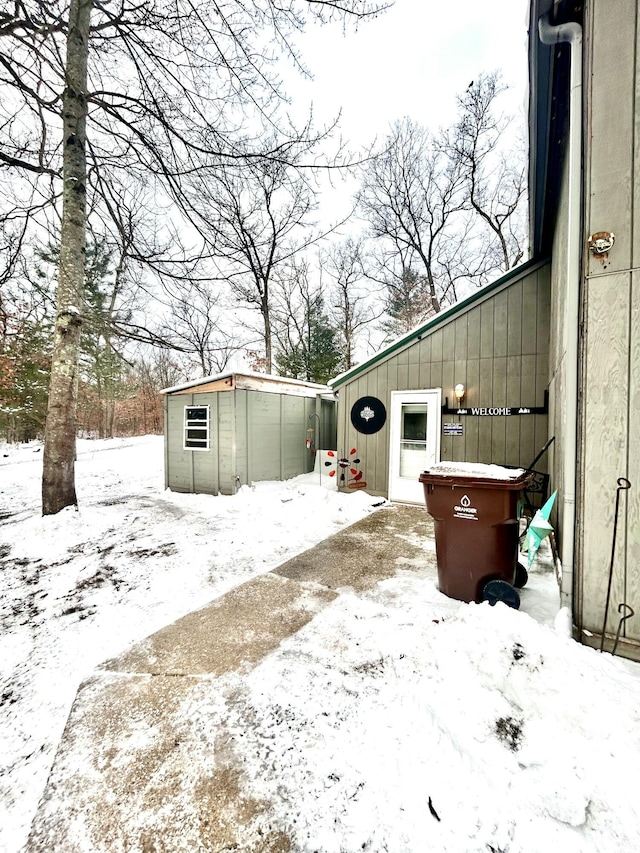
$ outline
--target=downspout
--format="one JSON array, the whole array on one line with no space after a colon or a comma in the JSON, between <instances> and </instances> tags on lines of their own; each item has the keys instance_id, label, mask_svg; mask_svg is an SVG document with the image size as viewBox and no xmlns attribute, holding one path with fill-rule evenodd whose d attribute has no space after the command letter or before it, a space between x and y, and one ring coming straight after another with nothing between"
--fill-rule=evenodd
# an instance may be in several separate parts
<instances>
[{"instance_id":1,"label":"downspout","mask_svg":"<svg viewBox=\"0 0 640 853\"><path fill-rule=\"evenodd\" d=\"M564 421L562 459L563 483L561 503L562 511L562 531L561 554L562 567L561 604L572 609L576 529L577 436L578 416L578 376L581 243L582 187L582 27L576 21L555 26L551 24L548 13L539 18L538 27L539 37L543 44L569 43L571 47L570 76L568 166L569 170L565 308L563 317L564 351L563 355L565 384L563 406Z\"/></svg>"}]
</instances>

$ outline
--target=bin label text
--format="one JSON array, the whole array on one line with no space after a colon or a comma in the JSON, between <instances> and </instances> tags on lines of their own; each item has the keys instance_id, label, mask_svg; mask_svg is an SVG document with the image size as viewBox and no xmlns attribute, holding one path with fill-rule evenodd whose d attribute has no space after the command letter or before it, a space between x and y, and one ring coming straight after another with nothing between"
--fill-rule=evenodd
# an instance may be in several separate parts
<instances>
[{"instance_id":1,"label":"bin label text","mask_svg":"<svg viewBox=\"0 0 640 853\"><path fill-rule=\"evenodd\" d=\"M454 506L454 517L469 520L478 520L477 512L478 513L477 508L472 507L470 499L467 495L463 495L459 504Z\"/></svg>"}]
</instances>

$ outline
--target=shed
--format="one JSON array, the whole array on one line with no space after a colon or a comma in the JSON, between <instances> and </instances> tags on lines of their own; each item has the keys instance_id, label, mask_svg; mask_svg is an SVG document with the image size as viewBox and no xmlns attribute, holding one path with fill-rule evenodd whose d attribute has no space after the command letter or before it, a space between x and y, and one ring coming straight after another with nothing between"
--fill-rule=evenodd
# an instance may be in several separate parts
<instances>
[{"instance_id":1,"label":"shed","mask_svg":"<svg viewBox=\"0 0 640 853\"><path fill-rule=\"evenodd\" d=\"M337 436L339 453L352 462L342 487L365 483L368 491L400 502L423 503L423 490L418 478L422 471L438 460L467 461L529 467L548 438L547 407L549 335L549 262L540 261L523 264L399 339L362 364L347 371L328 383L339 394Z\"/></svg>"},{"instance_id":2,"label":"shed","mask_svg":"<svg viewBox=\"0 0 640 853\"><path fill-rule=\"evenodd\" d=\"M241 485L262 480L284 480L313 470L316 446L320 441L335 445L335 398L327 386L263 374L230 372L164 389L165 451L165 486L175 491L215 494L234 494Z\"/></svg>"}]
</instances>

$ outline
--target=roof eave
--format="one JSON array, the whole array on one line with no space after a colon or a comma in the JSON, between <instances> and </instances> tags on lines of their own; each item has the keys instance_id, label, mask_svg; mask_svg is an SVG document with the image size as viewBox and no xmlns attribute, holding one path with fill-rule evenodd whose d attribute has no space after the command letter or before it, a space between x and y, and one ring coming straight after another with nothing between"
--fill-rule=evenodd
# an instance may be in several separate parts
<instances>
[{"instance_id":1,"label":"roof eave","mask_svg":"<svg viewBox=\"0 0 640 853\"><path fill-rule=\"evenodd\" d=\"M538 34L538 20L553 9L553 0L532 0L530 7L529 36L528 46L529 66L529 233L531 257L536 258L543 250L543 227L545 212L545 192L548 178L547 169L549 158L549 151L551 112L551 94L554 58L554 47L542 43Z\"/></svg>"},{"instance_id":2,"label":"roof eave","mask_svg":"<svg viewBox=\"0 0 640 853\"><path fill-rule=\"evenodd\" d=\"M465 312L478 303L485 300L491 293L508 285L512 280L520 277L532 271L535 267L543 264L546 260L538 258L524 263L457 303L440 312L424 324L396 340L361 364L349 369L328 382L329 386L334 390L352 380L375 365L384 361L421 338L427 333L432 331L438 326L447 323L456 316Z\"/></svg>"}]
</instances>

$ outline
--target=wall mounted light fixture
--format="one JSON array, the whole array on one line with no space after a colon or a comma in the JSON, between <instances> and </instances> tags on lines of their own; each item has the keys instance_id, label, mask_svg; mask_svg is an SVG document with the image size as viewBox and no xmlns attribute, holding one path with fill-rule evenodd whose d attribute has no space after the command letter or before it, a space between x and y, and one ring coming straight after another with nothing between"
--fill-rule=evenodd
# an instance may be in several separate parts
<instances>
[{"instance_id":1,"label":"wall mounted light fixture","mask_svg":"<svg viewBox=\"0 0 640 853\"><path fill-rule=\"evenodd\" d=\"M454 391L455 396L459 406L465 395L465 387L461 382L455 386Z\"/></svg>"}]
</instances>

